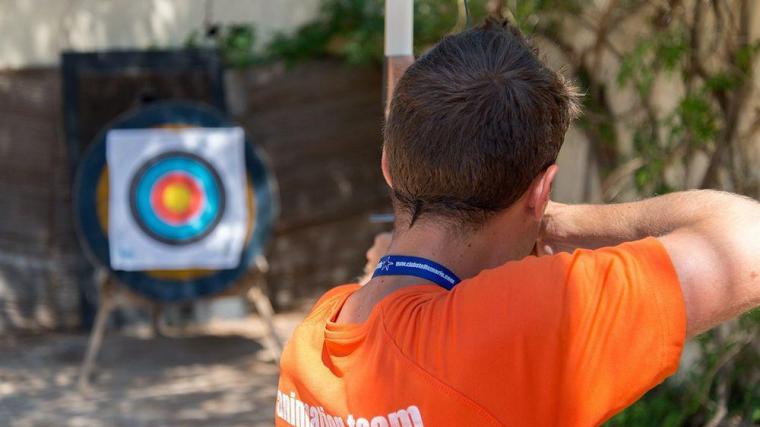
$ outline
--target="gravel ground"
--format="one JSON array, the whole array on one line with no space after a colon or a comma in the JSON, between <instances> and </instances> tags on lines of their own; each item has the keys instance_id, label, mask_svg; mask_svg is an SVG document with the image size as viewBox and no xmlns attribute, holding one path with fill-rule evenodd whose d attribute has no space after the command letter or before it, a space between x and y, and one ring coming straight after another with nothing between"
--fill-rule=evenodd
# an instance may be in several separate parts
<instances>
[{"instance_id":1,"label":"gravel ground","mask_svg":"<svg viewBox=\"0 0 760 427\"><path fill-rule=\"evenodd\" d=\"M87 343L87 336L83 334L49 334L32 336L0 337L0 426L19 427L156 427L172 426L255 427L272 425L278 370L269 350L262 346L263 327L257 318L252 317L244 320L212 322L201 329L186 331L180 336L147 338L137 332L129 335L111 333L106 335L90 391L81 394L76 385L78 371ZM300 313L277 315L276 326L280 336L287 337L304 314Z\"/></svg>"}]
</instances>

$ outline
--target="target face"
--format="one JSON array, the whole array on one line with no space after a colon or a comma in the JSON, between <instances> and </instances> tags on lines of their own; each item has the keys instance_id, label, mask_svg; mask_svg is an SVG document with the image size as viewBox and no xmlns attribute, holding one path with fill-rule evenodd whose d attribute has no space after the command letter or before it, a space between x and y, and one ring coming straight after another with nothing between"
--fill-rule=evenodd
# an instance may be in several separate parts
<instances>
[{"instance_id":1,"label":"target face","mask_svg":"<svg viewBox=\"0 0 760 427\"><path fill-rule=\"evenodd\" d=\"M213 231L221 219L225 209L225 190L220 176L207 161L196 155L186 152L169 152L150 160L143 165L135 175L130 186L131 209L133 218L141 229L148 235L161 242L172 245L185 245L193 243L203 238Z\"/></svg>"},{"instance_id":2,"label":"target face","mask_svg":"<svg viewBox=\"0 0 760 427\"><path fill-rule=\"evenodd\" d=\"M246 206L246 168L244 158L244 132L240 127L208 128L187 128L170 128L115 129L108 132L106 140L110 198L108 215L110 263L114 269L132 271L155 269L180 270L196 268L232 268L238 264L245 243L248 212Z\"/></svg>"}]
</instances>

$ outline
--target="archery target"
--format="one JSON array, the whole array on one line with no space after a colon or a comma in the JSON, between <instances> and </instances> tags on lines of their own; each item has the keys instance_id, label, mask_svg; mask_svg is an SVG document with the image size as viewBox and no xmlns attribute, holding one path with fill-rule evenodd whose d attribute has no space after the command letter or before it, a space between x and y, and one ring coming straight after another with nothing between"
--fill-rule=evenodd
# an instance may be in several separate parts
<instances>
[{"instance_id":1,"label":"archery target","mask_svg":"<svg viewBox=\"0 0 760 427\"><path fill-rule=\"evenodd\" d=\"M238 265L231 269L197 268L175 269L151 269L136 271L117 270L112 267L110 250L112 246L110 237L111 196L110 192L112 175L106 162L106 138L112 129L148 129L225 128L237 126L224 113L204 105L178 101L161 101L127 112L112 122L96 137L84 156L77 170L73 190L76 231L85 254L93 265L109 270L119 281L144 297L159 301L184 301L215 294L231 287L246 271L252 259L263 254L266 244L271 237L278 210L276 181L267 164L264 152L245 136L244 153L246 176L246 194L245 199L248 220L246 226L244 247Z\"/></svg>"},{"instance_id":2,"label":"archery target","mask_svg":"<svg viewBox=\"0 0 760 427\"><path fill-rule=\"evenodd\" d=\"M225 208L225 189L220 177L211 164L195 154L184 152L170 152L147 161L134 176L130 186L130 202L131 214L143 232L158 241L173 245L184 245L194 243L212 232L221 219Z\"/></svg>"},{"instance_id":3,"label":"archery target","mask_svg":"<svg viewBox=\"0 0 760 427\"><path fill-rule=\"evenodd\" d=\"M239 264L245 238L247 221L245 168L242 130L238 128L188 128L184 129L127 129L109 131L107 138L107 156L110 176L109 226L111 265L114 269L132 271L153 269L232 268Z\"/></svg>"}]
</instances>

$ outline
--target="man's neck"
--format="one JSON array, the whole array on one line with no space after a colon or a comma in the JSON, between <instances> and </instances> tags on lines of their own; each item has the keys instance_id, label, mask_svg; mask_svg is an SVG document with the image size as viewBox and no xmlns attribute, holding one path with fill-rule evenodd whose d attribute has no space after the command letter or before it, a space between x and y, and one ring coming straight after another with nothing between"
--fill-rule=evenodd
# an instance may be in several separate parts
<instances>
[{"instance_id":1,"label":"man's neck","mask_svg":"<svg viewBox=\"0 0 760 427\"><path fill-rule=\"evenodd\" d=\"M434 261L446 267L463 279L472 277L491 264L489 249L490 244L482 238L481 233L477 232L466 234L446 230L441 226L421 223L403 231L394 233L392 241L386 254L395 255L406 255L424 258ZM385 282L393 282L393 279L400 276L391 276ZM422 279L414 278L418 282Z\"/></svg>"},{"instance_id":2,"label":"man's neck","mask_svg":"<svg viewBox=\"0 0 760 427\"><path fill-rule=\"evenodd\" d=\"M466 233L450 230L443 224L419 223L410 228L395 232L387 254L422 257L438 263L448 268L463 280L474 276L485 269L496 267L508 261L520 259L529 254L530 246L520 236L526 232L525 224L518 224L511 221L505 222L489 222L477 231ZM338 318L338 323L360 323L366 320L375 304L390 293L408 286L434 283L424 279L412 276L381 276L372 279L347 301ZM505 231L511 227L511 233Z\"/></svg>"}]
</instances>

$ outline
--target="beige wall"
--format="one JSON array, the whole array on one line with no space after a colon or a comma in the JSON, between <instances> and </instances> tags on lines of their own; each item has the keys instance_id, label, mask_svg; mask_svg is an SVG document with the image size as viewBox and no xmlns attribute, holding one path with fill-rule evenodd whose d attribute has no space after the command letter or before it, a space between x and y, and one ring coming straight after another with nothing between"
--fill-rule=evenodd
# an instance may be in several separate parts
<instances>
[{"instance_id":1,"label":"beige wall","mask_svg":"<svg viewBox=\"0 0 760 427\"><path fill-rule=\"evenodd\" d=\"M0 0L0 69L57 64L60 52L67 49L86 50L97 50L115 48L163 48L181 46L191 31L202 28L207 1L215 22L230 23L255 23L261 43L277 31L289 31L314 17L318 10L318 0Z\"/></svg>"}]
</instances>

